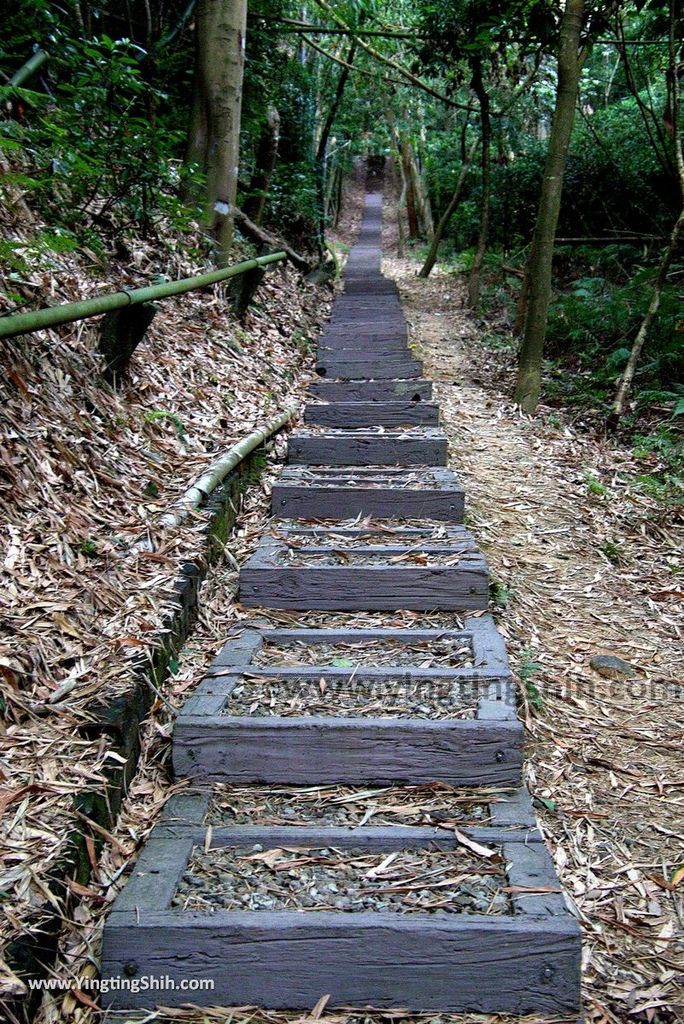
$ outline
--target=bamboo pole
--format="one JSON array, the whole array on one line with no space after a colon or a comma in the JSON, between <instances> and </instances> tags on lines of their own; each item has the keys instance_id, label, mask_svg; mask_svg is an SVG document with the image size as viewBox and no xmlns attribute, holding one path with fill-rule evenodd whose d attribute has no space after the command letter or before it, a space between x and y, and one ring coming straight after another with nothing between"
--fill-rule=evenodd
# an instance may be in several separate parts
<instances>
[{"instance_id":1,"label":"bamboo pole","mask_svg":"<svg viewBox=\"0 0 684 1024\"><path fill-rule=\"evenodd\" d=\"M234 445L220 458L188 489L177 503L176 510L163 515L160 520L160 525L167 527L174 527L202 504L215 488L219 486L228 474L260 444L267 440L300 413L297 405L287 408L270 420L261 428L253 432Z\"/></svg>"},{"instance_id":2,"label":"bamboo pole","mask_svg":"<svg viewBox=\"0 0 684 1024\"><path fill-rule=\"evenodd\" d=\"M0 318L0 338L5 338L84 319L122 308L182 294L223 281L251 270L287 258L283 250L200 275L152 286L130 290L124 290L107 295L97 296L91 299L44 308L38 310Z\"/></svg>"},{"instance_id":3,"label":"bamboo pole","mask_svg":"<svg viewBox=\"0 0 684 1024\"><path fill-rule=\"evenodd\" d=\"M48 59L50 54L43 50L38 50L32 57L21 66L9 80L8 86L13 87L20 87L31 78Z\"/></svg>"}]
</instances>

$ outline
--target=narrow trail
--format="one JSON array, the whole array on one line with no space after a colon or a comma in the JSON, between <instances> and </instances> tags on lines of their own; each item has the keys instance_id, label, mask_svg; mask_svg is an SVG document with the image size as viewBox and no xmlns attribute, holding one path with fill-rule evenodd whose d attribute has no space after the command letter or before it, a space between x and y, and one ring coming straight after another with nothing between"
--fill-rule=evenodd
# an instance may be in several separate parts
<instances>
[{"instance_id":1,"label":"narrow trail","mask_svg":"<svg viewBox=\"0 0 684 1024\"><path fill-rule=\"evenodd\" d=\"M579 1005L579 930L566 905L521 778L522 728L517 719L505 646L488 611L489 573L477 544L463 525L465 490L447 463L447 440L420 361L412 354L396 285L380 274L382 195L369 191L362 227L345 269L345 289L318 344L317 381L304 416L306 427L289 437L287 466L272 487L274 521L238 574L241 621L180 711L172 739L175 776L195 786L171 799L109 917L104 931L103 975L125 980L107 999L116 1008L158 1006L160 995L142 990L137 979L162 975L173 980L161 997L165 1005L194 1003L310 1009L324 997L333 1006L405 1007L422 1011L576 1015Z\"/></svg>"}]
</instances>

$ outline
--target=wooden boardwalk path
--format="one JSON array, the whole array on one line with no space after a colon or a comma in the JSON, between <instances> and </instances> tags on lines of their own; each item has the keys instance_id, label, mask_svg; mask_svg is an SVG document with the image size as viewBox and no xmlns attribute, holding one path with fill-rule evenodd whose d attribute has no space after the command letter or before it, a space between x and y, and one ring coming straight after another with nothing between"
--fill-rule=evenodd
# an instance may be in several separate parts
<instances>
[{"instance_id":1,"label":"wooden boardwalk path","mask_svg":"<svg viewBox=\"0 0 684 1024\"><path fill-rule=\"evenodd\" d=\"M240 573L240 600L254 608L448 611L464 615L445 628L276 629L257 621L234 632L179 715L172 743L176 776L191 778L201 789L171 799L106 924L102 972L131 982L108 997L114 1007L138 1007L192 1003L307 1009L329 994L330 1005L396 1007L430 1011L568 1015L579 1012L580 928L568 911L521 778L523 737L503 640L488 613L488 573L485 559L463 524L465 495L456 475L447 466L447 444L422 366L410 350L397 288L380 274L382 194L369 192L361 232L346 264L345 286L319 343L314 401L305 409L304 428L290 435L287 466L273 489L272 510L277 521ZM439 907L327 909L223 909L226 903L185 910L175 897L191 858L262 857L308 856L323 862L332 850L339 859L377 856L380 877L402 850L449 860L458 852L475 858L484 877L498 870L501 880L500 910L458 911L451 899L463 881L455 867L441 890ZM212 784L398 786L433 784L498 788L480 825L364 824L232 825L212 819ZM252 699L287 691L311 696L316 710L327 692L326 712L253 713ZM373 714L345 713L344 702L352 688L372 696ZM132 983L148 975L171 977L178 987L158 993ZM382 643L396 652L388 664L364 663L363 651ZM388 710L398 694L421 695L417 711L395 714ZM445 664L425 656L446 643L465 656ZM212 992L188 991L190 980L213 979ZM355 652L353 660L329 656L337 649ZM298 655L268 658L272 648Z\"/></svg>"}]
</instances>

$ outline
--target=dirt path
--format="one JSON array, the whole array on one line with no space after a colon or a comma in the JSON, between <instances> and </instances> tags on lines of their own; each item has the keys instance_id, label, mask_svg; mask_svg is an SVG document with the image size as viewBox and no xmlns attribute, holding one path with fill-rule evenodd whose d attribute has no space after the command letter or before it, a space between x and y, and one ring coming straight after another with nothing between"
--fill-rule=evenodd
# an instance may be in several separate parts
<instances>
[{"instance_id":1,"label":"dirt path","mask_svg":"<svg viewBox=\"0 0 684 1024\"><path fill-rule=\"evenodd\" d=\"M425 375L434 379L451 447L451 465L461 476L468 495L467 520L487 554L502 606L500 623L519 674L529 731L526 772L556 864L585 930L585 994L587 1018L592 1021L676 1021L684 1010L684 846L684 685L676 677L681 659L682 609L674 531L657 523L652 506L630 493L624 478L630 455L539 420L523 419L506 399L488 387L487 351L479 344L476 320L462 309L458 279L441 274L426 282L415 278L417 264L389 258L382 269L399 283L417 354L425 360ZM615 654L633 665L635 676L627 679L603 679L588 663L597 654Z\"/></svg>"}]
</instances>

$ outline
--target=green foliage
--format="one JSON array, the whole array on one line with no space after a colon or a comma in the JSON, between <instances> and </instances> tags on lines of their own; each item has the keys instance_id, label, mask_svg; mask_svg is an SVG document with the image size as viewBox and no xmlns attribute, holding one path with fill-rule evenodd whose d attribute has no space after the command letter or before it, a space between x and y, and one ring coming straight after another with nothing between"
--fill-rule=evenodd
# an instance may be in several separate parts
<instances>
[{"instance_id":1,"label":"green foliage","mask_svg":"<svg viewBox=\"0 0 684 1024\"><path fill-rule=\"evenodd\" d=\"M501 608L506 608L509 602L511 594L510 588L499 581L492 579L489 586L489 596L493 604Z\"/></svg>"},{"instance_id":2,"label":"green foliage","mask_svg":"<svg viewBox=\"0 0 684 1024\"><path fill-rule=\"evenodd\" d=\"M601 550L607 559L612 563L616 565L622 564L624 560L623 552L619 544L611 540L607 540L601 545Z\"/></svg>"},{"instance_id":3,"label":"green foliage","mask_svg":"<svg viewBox=\"0 0 684 1024\"><path fill-rule=\"evenodd\" d=\"M144 420L151 423L162 421L167 419L172 422L176 430L177 435L182 442L186 441L187 437L184 425L176 413L164 410L154 410L150 411L146 411L143 416Z\"/></svg>"},{"instance_id":4,"label":"green foliage","mask_svg":"<svg viewBox=\"0 0 684 1024\"><path fill-rule=\"evenodd\" d=\"M100 231L114 231L134 225L145 233L149 231L155 218L166 212L177 218L180 212L175 195L177 180L171 156L179 148L182 136L178 129L167 129L149 118L150 105L163 100L164 95L144 80L140 64L146 53L129 40L114 40L105 35L89 41L70 39L61 50L59 76L52 98L39 95L30 119L3 123L1 147L20 146L26 156L24 167L7 177L7 183L21 186L30 201L48 221L78 233L84 222L96 225Z\"/></svg>"},{"instance_id":5,"label":"green foliage","mask_svg":"<svg viewBox=\"0 0 684 1024\"><path fill-rule=\"evenodd\" d=\"M604 484L595 477L588 475L586 479L588 492L592 495L599 497L609 497L611 492Z\"/></svg>"},{"instance_id":6,"label":"green foliage","mask_svg":"<svg viewBox=\"0 0 684 1024\"><path fill-rule=\"evenodd\" d=\"M676 216L679 192L671 143L655 149L633 98L628 97L577 121L567 162L558 232L559 237L598 237L623 232L651 235L667 235ZM513 158L499 159L492 166L491 242L509 249L530 238L534 226L547 144L519 131L514 121L509 127L508 142ZM459 167L457 142L452 135L441 141L428 162L428 179L438 210L444 205ZM481 195L478 174L471 174L463 201L451 223L450 232L460 246L472 245L477 235ZM653 102L661 109L665 103L664 94L656 88Z\"/></svg>"},{"instance_id":7,"label":"green foliage","mask_svg":"<svg viewBox=\"0 0 684 1024\"><path fill-rule=\"evenodd\" d=\"M636 433L633 439L635 455L648 471L637 475L635 482L636 489L666 504L681 505L684 500L684 431L676 420L659 427L650 433Z\"/></svg>"},{"instance_id":8,"label":"green foliage","mask_svg":"<svg viewBox=\"0 0 684 1024\"><path fill-rule=\"evenodd\" d=\"M537 675L542 671L542 665L534 657L534 652L529 648L525 648L521 654L521 660L517 670L518 675L525 688L527 699L530 705L537 710L541 710L543 706L543 700L542 695L534 680Z\"/></svg>"},{"instance_id":9,"label":"green foliage","mask_svg":"<svg viewBox=\"0 0 684 1024\"><path fill-rule=\"evenodd\" d=\"M279 224L288 225L288 237L306 234L316 219L317 211L317 181L315 168L311 162L302 161L294 163L280 163L274 173L269 192L269 216Z\"/></svg>"}]
</instances>

